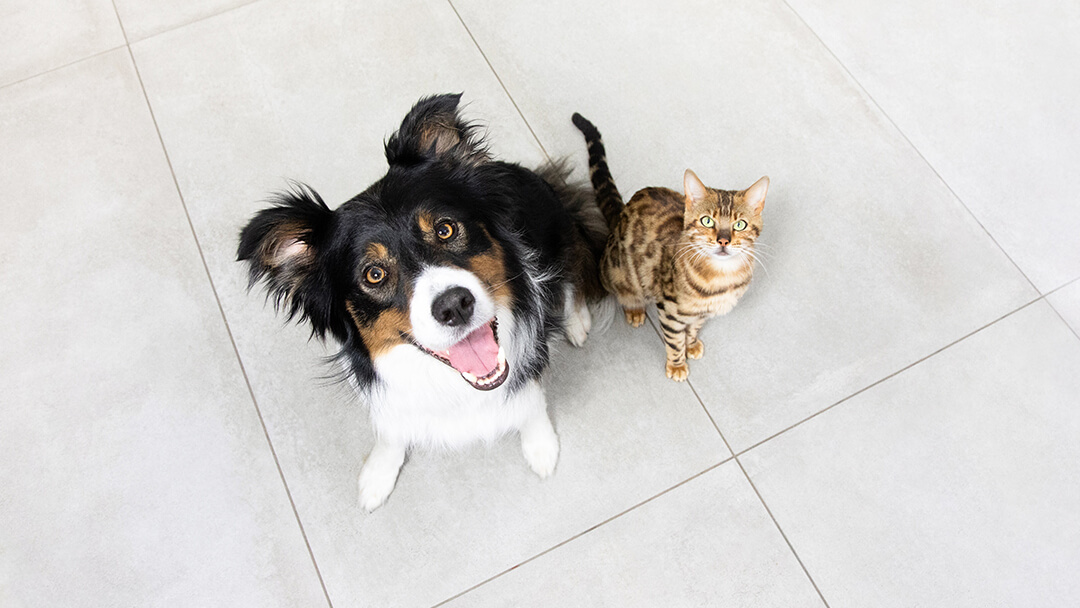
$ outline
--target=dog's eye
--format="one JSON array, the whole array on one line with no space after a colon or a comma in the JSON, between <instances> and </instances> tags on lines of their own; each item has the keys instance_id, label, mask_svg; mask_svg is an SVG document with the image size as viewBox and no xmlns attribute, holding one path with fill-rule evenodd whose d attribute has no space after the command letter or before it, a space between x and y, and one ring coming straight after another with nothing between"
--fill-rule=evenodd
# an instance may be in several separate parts
<instances>
[{"instance_id":1,"label":"dog's eye","mask_svg":"<svg viewBox=\"0 0 1080 608\"><path fill-rule=\"evenodd\" d=\"M365 276L368 283L373 284L377 284L384 280L386 272L380 267L376 266L372 266L367 269Z\"/></svg>"},{"instance_id":2,"label":"dog's eye","mask_svg":"<svg viewBox=\"0 0 1080 608\"><path fill-rule=\"evenodd\" d=\"M437 236L442 240L448 240L454 235L455 231L453 224L447 221L444 221L437 226L435 230Z\"/></svg>"}]
</instances>

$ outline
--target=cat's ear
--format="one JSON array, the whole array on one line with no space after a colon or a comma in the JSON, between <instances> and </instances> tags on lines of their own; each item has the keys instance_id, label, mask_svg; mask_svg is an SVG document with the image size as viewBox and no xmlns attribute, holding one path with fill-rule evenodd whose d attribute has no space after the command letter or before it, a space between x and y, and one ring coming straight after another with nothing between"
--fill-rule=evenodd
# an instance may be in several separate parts
<instances>
[{"instance_id":1,"label":"cat's ear","mask_svg":"<svg viewBox=\"0 0 1080 608\"><path fill-rule=\"evenodd\" d=\"M684 191L686 202L686 210L689 211L693 206L703 204L706 199L708 190L705 186L692 170L687 169L684 175Z\"/></svg>"},{"instance_id":2,"label":"cat's ear","mask_svg":"<svg viewBox=\"0 0 1080 608\"><path fill-rule=\"evenodd\" d=\"M763 176L752 185L744 191L745 203L748 207L752 209L755 216L760 216L764 206L766 196L770 181L767 176Z\"/></svg>"}]
</instances>

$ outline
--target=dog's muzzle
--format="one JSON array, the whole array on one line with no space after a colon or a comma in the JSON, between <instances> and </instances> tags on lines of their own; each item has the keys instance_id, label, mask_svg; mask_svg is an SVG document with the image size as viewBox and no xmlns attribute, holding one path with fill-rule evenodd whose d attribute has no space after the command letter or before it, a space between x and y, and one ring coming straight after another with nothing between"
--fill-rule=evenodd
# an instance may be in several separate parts
<instances>
[{"instance_id":1,"label":"dog's muzzle","mask_svg":"<svg viewBox=\"0 0 1080 608\"><path fill-rule=\"evenodd\" d=\"M479 279L470 272L454 268L436 267L424 271L417 282L412 305L412 314L414 341L417 347L459 372L466 381L479 390L492 390L503 384L509 374L509 366L498 340L498 328L494 303Z\"/></svg>"}]
</instances>

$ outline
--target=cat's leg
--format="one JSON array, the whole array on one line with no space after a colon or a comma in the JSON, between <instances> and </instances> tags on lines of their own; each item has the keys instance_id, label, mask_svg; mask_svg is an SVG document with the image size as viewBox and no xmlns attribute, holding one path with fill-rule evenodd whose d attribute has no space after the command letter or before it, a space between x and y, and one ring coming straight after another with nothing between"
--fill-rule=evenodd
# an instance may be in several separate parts
<instances>
[{"instance_id":1,"label":"cat's leg","mask_svg":"<svg viewBox=\"0 0 1080 608\"><path fill-rule=\"evenodd\" d=\"M707 319L703 317L693 321L687 326L686 333L686 354L689 359L700 359L703 355L704 349L704 345L698 338L698 334Z\"/></svg>"},{"instance_id":2,"label":"cat's leg","mask_svg":"<svg viewBox=\"0 0 1080 608\"><path fill-rule=\"evenodd\" d=\"M686 341L688 324L677 312L673 303L666 300L658 304L659 318L667 355L666 370L667 377L677 382L681 382L688 377L689 370L686 358Z\"/></svg>"},{"instance_id":3,"label":"cat's leg","mask_svg":"<svg viewBox=\"0 0 1080 608\"><path fill-rule=\"evenodd\" d=\"M620 297L620 304L622 307L627 323L636 328L641 326L645 321L646 317L644 301L640 301L625 302Z\"/></svg>"},{"instance_id":4,"label":"cat's leg","mask_svg":"<svg viewBox=\"0 0 1080 608\"><path fill-rule=\"evenodd\" d=\"M646 317L645 312L646 301L640 285L635 277L629 260L624 260L625 254L616 244L618 238L613 237L608 244L602 259L601 268L601 281L606 290L615 296L623 310L627 323L636 328L641 326L644 322Z\"/></svg>"}]
</instances>

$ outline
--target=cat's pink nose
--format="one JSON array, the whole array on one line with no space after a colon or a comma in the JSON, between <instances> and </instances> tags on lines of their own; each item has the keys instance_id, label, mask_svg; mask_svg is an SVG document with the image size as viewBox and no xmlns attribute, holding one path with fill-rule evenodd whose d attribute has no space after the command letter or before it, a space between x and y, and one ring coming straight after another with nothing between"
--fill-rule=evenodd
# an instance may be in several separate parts
<instances>
[{"instance_id":1,"label":"cat's pink nose","mask_svg":"<svg viewBox=\"0 0 1080 608\"><path fill-rule=\"evenodd\" d=\"M728 238L721 237L717 239L717 241L721 246L728 246L730 242Z\"/></svg>"}]
</instances>

